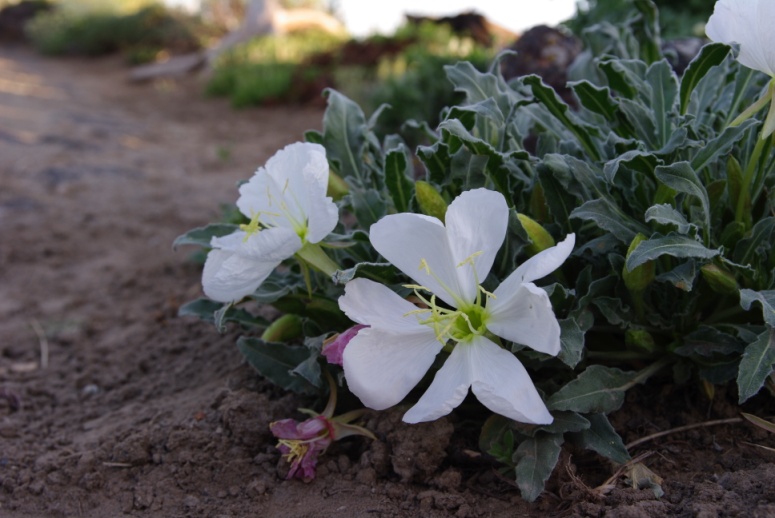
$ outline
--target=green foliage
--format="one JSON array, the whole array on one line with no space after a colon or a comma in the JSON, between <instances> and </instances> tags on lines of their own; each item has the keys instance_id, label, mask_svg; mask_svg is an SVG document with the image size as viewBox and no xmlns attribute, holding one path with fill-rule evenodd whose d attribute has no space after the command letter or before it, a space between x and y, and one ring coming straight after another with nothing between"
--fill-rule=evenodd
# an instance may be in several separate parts
<instances>
[{"instance_id":1,"label":"green foliage","mask_svg":"<svg viewBox=\"0 0 775 518\"><path fill-rule=\"evenodd\" d=\"M39 14L27 26L27 33L34 46L42 53L54 55L76 55L95 56L120 51L125 53L131 62L142 62L154 59L158 53L164 50L189 51L199 48L202 43L201 38L207 34L206 28L196 20L179 12L169 10L160 4L151 4L132 12L118 12L98 6L91 7L87 5L76 8L72 6L62 5L50 11Z\"/></svg>"}]
</instances>

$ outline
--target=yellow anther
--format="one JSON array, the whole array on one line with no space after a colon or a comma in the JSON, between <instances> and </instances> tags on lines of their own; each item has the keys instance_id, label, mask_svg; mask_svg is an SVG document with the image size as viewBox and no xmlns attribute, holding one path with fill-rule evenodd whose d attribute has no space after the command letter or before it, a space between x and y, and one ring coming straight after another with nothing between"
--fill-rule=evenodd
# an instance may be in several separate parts
<instances>
[{"instance_id":1,"label":"yellow anther","mask_svg":"<svg viewBox=\"0 0 775 518\"><path fill-rule=\"evenodd\" d=\"M287 460L292 463L295 458L302 459L309 449L309 445L302 441L296 440L280 439L278 443L285 446L289 448L289 452L286 454Z\"/></svg>"},{"instance_id":2,"label":"yellow anther","mask_svg":"<svg viewBox=\"0 0 775 518\"><path fill-rule=\"evenodd\" d=\"M424 270L426 274L430 275L431 273L430 267L426 260L427 259L422 258L418 269L420 270Z\"/></svg>"},{"instance_id":3,"label":"yellow anther","mask_svg":"<svg viewBox=\"0 0 775 518\"><path fill-rule=\"evenodd\" d=\"M251 221L247 224L240 224L239 228L245 232L247 232L242 242L246 242L253 234L257 233L261 230L261 226L260 217L261 213L259 212L252 215Z\"/></svg>"},{"instance_id":4,"label":"yellow anther","mask_svg":"<svg viewBox=\"0 0 775 518\"><path fill-rule=\"evenodd\" d=\"M473 268L474 264L474 259L480 255L483 254L483 251L477 251L469 256L458 264L457 266L458 268L463 266L467 264L470 264Z\"/></svg>"}]
</instances>

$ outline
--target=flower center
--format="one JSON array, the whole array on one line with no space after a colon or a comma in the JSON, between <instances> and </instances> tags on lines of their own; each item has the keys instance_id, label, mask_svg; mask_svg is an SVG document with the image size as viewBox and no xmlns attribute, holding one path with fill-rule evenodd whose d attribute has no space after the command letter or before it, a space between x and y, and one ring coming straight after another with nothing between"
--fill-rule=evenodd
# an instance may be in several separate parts
<instances>
[{"instance_id":1,"label":"flower center","mask_svg":"<svg viewBox=\"0 0 775 518\"><path fill-rule=\"evenodd\" d=\"M290 450L285 455L288 462L292 464L297 461L301 461L308 451L310 446L307 441L284 439L280 439L278 443L287 447Z\"/></svg>"},{"instance_id":2,"label":"flower center","mask_svg":"<svg viewBox=\"0 0 775 518\"><path fill-rule=\"evenodd\" d=\"M457 343L469 341L475 337L487 333L486 325L490 315L483 304L482 293L487 298L496 298L493 294L484 289L479 283L474 265L474 259L482 253L477 251L459 264L458 268L469 266L473 269L478 288L476 297L473 303L464 301L433 273L425 259L421 260L420 268L430 275L443 287L458 304L458 309L453 309L441 306L437 302L436 296L427 287L420 285L404 285L413 290L415 294L426 307L409 312L404 317L412 314L428 316L419 320L419 324L428 325L434 329L438 341L445 345L450 341ZM430 299L420 291L431 293Z\"/></svg>"}]
</instances>

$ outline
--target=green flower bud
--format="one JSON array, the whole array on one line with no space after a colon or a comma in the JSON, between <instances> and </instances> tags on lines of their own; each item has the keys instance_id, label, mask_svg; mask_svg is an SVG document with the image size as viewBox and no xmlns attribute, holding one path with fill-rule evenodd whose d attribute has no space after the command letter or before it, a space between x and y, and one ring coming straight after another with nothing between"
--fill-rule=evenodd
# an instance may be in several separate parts
<instances>
[{"instance_id":1,"label":"green flower bud","mask_svg":"<svg viewBox=\"0 0 775 518\"><path fill-rule=\"evenodd\" d=\"M327 194L332 197L333 200L337 201L349 193L349 187L345 181L337 174L333 171L329 171Z\"/></svg>"},{"instance_id":2,"label":"green flower bud","mask_svg":"<svg viewBox=\"0 0 775 518\"><path fill-rule=\"evenodd\" d=\"M535 255L542 251L554 246L556 243L552 236L537 222L524 214L518 213L517 216L522 226L525 230L532 242L527 248L527 252L531 256Z\"/></svg>"},{"instance_id":3,"label":"green flower bud","mask_svg":"<svg viewBox=\"0 0 775 518\"><path fill-rule=\"evenodd\" d=\"M712 290L717 293L725 295L732 295L739 292L739 288L734 275L730 272L721 268L714 264L710 263L701 267L701 272L703 277L708 283Z\"/></svg>"},{"instance_id":4,"label":"green flower bud","mask_svg":"<svg viewBox=\"0 0 775 518\"><path fill-rule=\"evenodd\" d=\"M430 184L424 181L419 181L415 182L416 199L423 214L434 217L444 222L447 209L447 204L437 190Z\"/></svg>"},{"instance_id":5,"label":"green flower bud","mask_svg":"<svg viewBox=\"0 0 775 518\"><path fill-rule=\"evenodd\" d=\"M636 293L641 292L654 280L655 274L655 265L653 261L648 261L630 271L627 270L626 266L623 268L622 275L626 287L632 292ZM647 240L646 236L640 233L635 236L628 249L626 257L628 258L641 242Z\"/></svg>"},{"instance_id":6,"label":"green flower bud","mask_svg":"<svg viewBox=\"0 0 775 518\"><path fill-rule=\"evenodd\" d=\"M261 339L267 342L285 342L298 337L302 334L302 321L299 316L292 314L285 314L270 324L262 334Z\"/></svg>"},{"instance_id":7,"label":"green flower bud","mask_svg":"<svg viewBox=\"0 0 775 518\"><path fill-rule=\"evenodd\" d=\"M656 344L651 334L647 331L640 329L628 329L625 334L625 345L630 348L642 350L650 353L656 351Z\"/></svg>"}]
</instances>

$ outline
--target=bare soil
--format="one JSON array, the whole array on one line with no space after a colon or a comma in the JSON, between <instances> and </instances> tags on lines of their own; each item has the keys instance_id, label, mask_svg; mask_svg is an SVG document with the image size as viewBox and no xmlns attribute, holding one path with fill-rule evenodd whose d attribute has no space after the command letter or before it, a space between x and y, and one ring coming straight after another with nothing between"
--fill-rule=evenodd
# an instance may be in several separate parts
<instances>
[{"instance_id":1,"label":"bare soil","mask_svg":"<svg viewBox=\"0 0 775 518\"><path fill-rule=\"evenodd\" d=\"M755 445L775 446L775 438L740 421L675 433L633 448L633 455L651 451L644 463L663 478L664 497L658 499L651 490L630 488L620 476L607 491L595 489L614 473L614 468L595 455L566 448L544 494L532 505L476 451L476 431L463 412L425 425L403 425L398 410L369 415L364 423L378 435L377 442L355 437L334 444L321 460L317 479L308 484L284 478L286 469L267 427L272 420L299 416L295 409L319 404L273 388L246 365L234 345L236 330L220 336L209 324L176 316L179 305L200 295L200 266L189 259L191 250L172 251L171 241L184 231L219 218L219 204L234 202L236 185L283 145L302 139L303 130L321 127L322 112L315 108L276 107L235 112L223 101L203 99L197 81L128 85L120 60L47 60L22 47L0 47L0 515L5 517L118 516L294 517L315 516L589 516L624 517L679 516L775 517L775 455ZM733 392L720 388L711 402L696 385L681 387L653 384L632 390L623 409L611 417L626 442L683 425L739 416ZM775 413L772 396L760 394L744 408L764 417Z\"/></svg>"}]
</instances>

